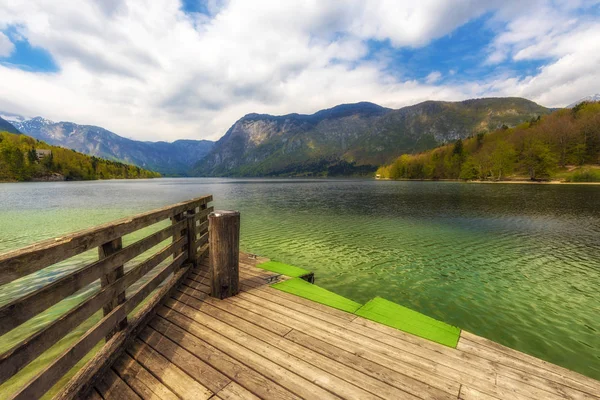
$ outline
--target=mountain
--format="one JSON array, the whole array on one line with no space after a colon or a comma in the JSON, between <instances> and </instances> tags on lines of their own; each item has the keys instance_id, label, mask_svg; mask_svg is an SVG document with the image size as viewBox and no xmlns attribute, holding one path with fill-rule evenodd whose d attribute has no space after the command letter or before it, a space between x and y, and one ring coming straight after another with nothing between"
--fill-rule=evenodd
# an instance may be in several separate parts
<instances>
[{"instance_id":1,"label":"mountain","mask_svg":"<svg viewBox=\"0 0 600 400\"><path fill-rule=\"evenodd\" d=\"M0 132L4 131L7 132L17 134L21 133L18 129L13 126L10 122L0 117Z\"/></svg>"},{"instance_id":2,"label":"mountain","mask_svg":"<svg viewBox=\"0 0 600 400\"><path fill-rule=\"evenodd\" d=\"M390 164L380 167L377 171L378 178L399 179L428 179L433 180L446 179L479 180L530 180L534 181L554 179L573 182L600 182L600 123L600 103L585 103L571 110L561 109L540 118L521 124L514 128L502 128L494 132L465 139L417 154L403 154Z\"/></svg>"},{"instance_id":3,"label":"mountain","mask_svg":"<svg viewBox=\"0 0 600 400\"><path fill-rule=\"evenodd\" d=\"M389 163L400 154L424 151L446 143L482 132L492 131L504 125L513 126L551 112L546 108L523 98L487 98L453 102L427 101L416 105L394 110L366 102L340 105L311 115L293 114L278 116L262 114L249 114L237 121L215 145L211 152L194 166L193 174L200 176L271 176L338 175L367 174L375 171L378 165Z\"/></svg>"},{"instance_id":4,"label":"mountain","mask_svg":"<svg viewBox=\"0 0 600 400\"><path fill-rule=\"evenodd\" d=\"M600 92L599 94L595 94L593 95L587 96L567 106L566 108L573 108L577 106L579 104L585 102L600 102Z\"/></svg>"},{"instance_id":5,"label":"mountain","mask_svg":"<svg viewBox=\"0 0 600 400\"><path fill-rule=\"evenodd\" d=\"M100 127L88 125L80 125L70 122L54 122L41 117L29 119L12 115L11 123L23 133L44 141L50 144L69 148L86 154L131 164L144 168L160 172L165 175L185 175L195 163L202 159L213 148L214 142L206 140L179 140L171 143L167 142L146 142L127 139Z\"/></svg>"},{"instance_id":6,"label":"mountain","mask_svg":"<svg viewBox=\"0 0 600 400\"><path fill-rule=\"evenodd\" d=\"M32 180L45 181L74 180L153 178L161 175L135 166L82 154L70 149L49 145L32 137L22 134L15 134L0 130L0 181L28 181Z\"/></svg>"}]
</instances>

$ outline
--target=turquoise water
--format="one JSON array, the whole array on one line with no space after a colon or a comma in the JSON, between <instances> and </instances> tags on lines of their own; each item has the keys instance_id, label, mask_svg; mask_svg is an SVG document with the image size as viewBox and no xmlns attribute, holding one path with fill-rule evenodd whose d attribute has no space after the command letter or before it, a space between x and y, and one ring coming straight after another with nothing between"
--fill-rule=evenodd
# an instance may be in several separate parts
<instances>
[{"instance_id":1,"label":"turquoise water","mask_svg":"<svg viewBox=\"0 0 600 400\"><path fill-rule=\"evenodd\" d=\"M317 284L359 302L381 296L436 318L517 349L595 378L600 378L600 186L471 184L444 182L398 182L359 180L251 180L190 178L155 180L0 184L0 252L125 216L206 194L214 194L216 208L237 209L242 212L242 246L245 250L314 271ZM91 253L0 289L0 304L97 256ZM40 317L37 322L40 326L70 304L58 304L55 314Z\"/></svg>"}]
</instances>

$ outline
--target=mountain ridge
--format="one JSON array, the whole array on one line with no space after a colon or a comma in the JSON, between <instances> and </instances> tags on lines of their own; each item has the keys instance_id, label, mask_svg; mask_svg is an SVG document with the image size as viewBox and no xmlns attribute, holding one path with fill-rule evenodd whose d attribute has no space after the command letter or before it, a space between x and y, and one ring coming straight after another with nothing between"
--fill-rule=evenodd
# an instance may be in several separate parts
<instances>
[{"instance_id":1,"label":"mountain ridge","mask_svg":"<svg viewBox=\"0 0 600 400\"><path fill-rule=\"evenodd\" d=\"M448 142L473 135L482 131L492 131L504 125L513 126L541 115L548 114L551 110L526 99L512 97L472 99L459 102L428 101L398 109L390 109L368 102L344 104L310 114L289 114L278 116L254 113L248 114L236 121L222 138L218 140L209 154L195 165L193 174L200 176L267 176L353 174L363 174L373 172L377 166L390 161L401 153L412 153L427 150Z\"/></svg>"},{"instance_id":2,"label":"mountain ridge","mask_svg":"<svg viewBox=\"0 0 600 400\"><path fill-rule=\"evenodd\" d=\"M41 117L36 117L29 119L12 114L13 118L10 122L18 131L50 144L73 149L82 153L107 159L131 164L158 172L165 175L185 175L194 164L210 151L215 142L204 140L190 140L184 139L171 142L160 141L156 142L146 141L139 141L123 137L102 127L91 125L82 125L66 121L55 122Z\"/></svg>"}]
</instances>

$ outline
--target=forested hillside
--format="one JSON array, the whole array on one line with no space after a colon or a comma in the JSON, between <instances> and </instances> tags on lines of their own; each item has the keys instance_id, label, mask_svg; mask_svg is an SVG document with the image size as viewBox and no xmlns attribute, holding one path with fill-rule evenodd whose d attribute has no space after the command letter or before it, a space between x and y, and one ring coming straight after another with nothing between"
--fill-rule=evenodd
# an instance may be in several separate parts
<instances>
[{"instance_id":1,"label":"forested hillside","mask_svg":"<svg viewBox=\"0 0 600 400\"><path fill-rule=\"evenodd\" d=\"M377 173L381 178L400 179L433 179L498 180L524 178L535 180L544 180L555 178L570 181L600 181L600 103L582 103L571 109L562 109L511 128L505 127L489 134L481 134L416 155L403 154L391 164L379 168Z\"/></svg>"},{"instance_id":2,"label":"forested hillside","mask_svg":"<svg viewBox=\"0 0 600 400\"><path fill-rule=\"evenodd\" d=\"M429 101L395 110L368 103L345 104L310 115L292 114L277 116L262 114L249 114L237 121L215 145L212 151L195 166L194 174L200 176L308 176L371 175L379 165L393 161L399 154L421 152L468 137L479 132L493 131L504 125L515 126L538 116L548 114L550 110L526 99L518 98L486 98L454 102Z\"/></svg>"},{"instance_id":3,"label":"forested hillside","mask_svg":"<svg viewBox=\"0 0 600 400\"><path fill-rule=\"evenodd\" d=\"M138 167L121 163L88 156L69 149L49 145L26 135L0 132L0 181L56 180L84 180L129 178L149 178L160 177L158 173L142 169Z\"/></svg>"}]
</instances>

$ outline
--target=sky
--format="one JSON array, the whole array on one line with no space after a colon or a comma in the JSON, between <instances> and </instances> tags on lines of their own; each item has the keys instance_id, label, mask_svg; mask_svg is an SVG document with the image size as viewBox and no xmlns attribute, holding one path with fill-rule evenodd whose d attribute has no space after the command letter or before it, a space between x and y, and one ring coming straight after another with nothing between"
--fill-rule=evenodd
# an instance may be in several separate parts
<instances>
[{"instance_id":1,"label":"sky","mask_svg":"<svg viewBox=\"0 0 600 400\"><path fill-rule=\"evenodd\" d=\"M395 109L427 100L459 101L470 98L508 96L525 97L547 107L560 107L600 91L600 0L304 0L9 0L0 2L0 110L30 117L39 115L52 120L102 126L122 136L140 140L219 139L237 119L249 113L311 113L340 104L367 101Z\"/></svg>"}]
</instances>

